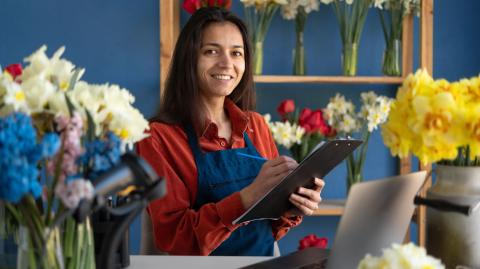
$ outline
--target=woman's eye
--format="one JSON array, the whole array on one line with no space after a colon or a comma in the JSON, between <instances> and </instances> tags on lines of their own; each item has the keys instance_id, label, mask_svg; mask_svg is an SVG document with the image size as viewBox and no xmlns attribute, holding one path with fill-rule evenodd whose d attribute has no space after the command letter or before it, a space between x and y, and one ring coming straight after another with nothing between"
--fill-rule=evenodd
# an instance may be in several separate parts
<instances>
[{"instance_id":1,"label":"woman's eye","mask_svg":"<svg viewBox=\"0 0 480 269\"><path fill-rule=\"evenodd\" d=\"M212 49L209 49L205 51L205 54L213 55L217 54L217 51Z\"/></svg>"},{"instance_id":2,"label":"woman's eye","mask_svg":"<svg viewBox=\"0 0 480 269\"><path fill-rule=\"evenodd\" d=\"M235 56L242 56L243 55L242 52L238 51L234 51L233 54Z\"/></svg>"}]
</instances>

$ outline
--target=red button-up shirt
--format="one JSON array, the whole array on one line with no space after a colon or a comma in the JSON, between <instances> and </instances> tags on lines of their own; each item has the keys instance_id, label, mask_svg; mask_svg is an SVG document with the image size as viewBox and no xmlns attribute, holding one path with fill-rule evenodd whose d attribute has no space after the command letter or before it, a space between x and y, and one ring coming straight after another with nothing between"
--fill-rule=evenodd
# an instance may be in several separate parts
<instances>
[{"instance_id":1,"label":"red button-up shirt","mask_svg":"<svg viewBox=\"0 0 480 269\"><path fill-rule=\"evenodd\" d=\"M154 168L158 175L164 176L167 181L167 196L154 201L147 208L151 218L157 248L170 254L185 255L207 255L227 239L236 228L246 224L233 225L232 221L245 212L239 192L235 192L218 202L205 204L197 210L192 209L196 199L197 191L197 170L194 158L188 142L187 136L181 126L155 122L150 124L150 136L137 144L137 152ZM268 159L272 159L278 156L278 152L267 125L262 116L254 112L244 112L227 98L225 102L225 108L230 118L232 129L231 142L218 136L218 126L212 122L208 123L199 138L199 143L202 150L206 152L245 147L243 133L246 131L260 155ZM291 227L298 225L301 221L301 217L283 218L272 222L272 233L276 240L284 236Z\"/></svg>"}]
</instances>

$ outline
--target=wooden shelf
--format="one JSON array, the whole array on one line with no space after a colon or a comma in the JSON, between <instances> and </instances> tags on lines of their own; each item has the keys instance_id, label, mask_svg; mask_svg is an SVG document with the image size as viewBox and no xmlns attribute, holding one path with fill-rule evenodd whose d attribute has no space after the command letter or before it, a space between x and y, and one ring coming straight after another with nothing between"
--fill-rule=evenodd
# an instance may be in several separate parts
<instances>
[{"instance_id":1,"label":"wooden shelf","mask_svg":"<svg viewBox=\"0 0 480 269\"><path fill-rule=\"evenodd\" d=\"M291 76L269 75L262 75L258 76L254 76L254 81L257 83L318 83L329 84L327 83L336 84L401 84L405 78L401 77L377 76L355 76L351 77L347 76Z\"/></svg>"},{"instance_id":2,"label":"wooden shelf","mask_svg":"<svg viewBox=\"0 0 480 269\"><path fill-rule=\"evenodd\" d=\"M319 208L314 212L313 216L339 216L343 214L346 200L342 199L344 200L325 200L320 203Z\"/></svg>"}]
</instances>

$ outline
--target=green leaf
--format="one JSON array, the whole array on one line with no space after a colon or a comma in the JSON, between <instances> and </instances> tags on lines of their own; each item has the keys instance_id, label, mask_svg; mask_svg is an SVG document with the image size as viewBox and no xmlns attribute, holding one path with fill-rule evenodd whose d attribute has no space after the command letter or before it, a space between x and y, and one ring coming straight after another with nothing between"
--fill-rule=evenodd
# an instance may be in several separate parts
<instances>
[{"instance_id":1,"label":"green leaf","mask_svg":"<svg viewBox=\"0 0 480 269\"><path fill-rule=\"evenodd\" d=\"M64 94L70 117L73 117L73 112L75 111L75 107L71 101L71 100L67 94L66 91Z\"/></svg>"},{"instance_id":2,"label":"green leaf","mask_svg":"<svg viewBox=\"0 0 480 269\"><path fill-rule=\"evenodd\" d=\"M72 76L70 80L69 86L67 90L68 92L68 90L72 90L75 86L75 85L78 80L79 74L80 76L81 69L78 69L78 68L74 70L74 74Z\"/></svg>"},{"instance_id":3,"label":"green leaf","mask_svg":"<svg viewBox=\"0 0 480 269\"><path fill-rule=\"evenodd\" d=\"M87 136L88 141L93 141L95 138L95 124L93 118L88 110L89 109L85 109L85 110L87 117Z\"/></svg>"}]
</instances>

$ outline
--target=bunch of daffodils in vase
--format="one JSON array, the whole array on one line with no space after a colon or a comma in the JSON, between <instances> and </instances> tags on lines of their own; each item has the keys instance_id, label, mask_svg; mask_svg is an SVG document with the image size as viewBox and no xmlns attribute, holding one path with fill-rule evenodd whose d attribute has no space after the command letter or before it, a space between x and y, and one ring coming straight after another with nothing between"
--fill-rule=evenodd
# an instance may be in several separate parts
<instances>
[{"instance_id":1,"label":"bunch of daffodils in vase","mask_svg":"<svg viewBox=\"0 0 480 269\"><path fill-rule=\"evenodd\" d=\"M480 76L464 79L451 83L443 79L435 80L424 70L419 70L414 74L410 74L399 89L388 120L382 128L382 134L385 145L390 148L392 155L403 158L408 156L410 152L417 156L423 164L434 163L453 166L480 166Z\"/></svg>"},{"instance_id":2,"label":"bunch of daffodils in vase","mask_svg":"<svg viewBox=\"0 0 480 269\"><path fill-rule=\"evenodd\" d=\"M380 269L384 268L407 269L445 269L445 267L440 260L428 255L427 254L424 248L416 246L412 243L401 245L393 244L391 248L383 249L381 257L377 257L367 254L360 262L357 269Z\"/></svg>"},{"instance_id":3,"label":"bunch of daffodils in vase","mask_svg":"<svg viewBox=\"0 0 480 269\"><path fill-rule=\"evenodd\" d=\"M358 48L363 28L368 12L369 8L372 4L375 1L376 3L383 0L320 0L323 4L332 4L339 26L343 48L342 55L342 65L343 75L348 76L355 76L357 71Z\"/></svg>"},{"instance_id":4,"label":"bunch of daffodils in vase","mask_svg":"<svg viewBox=\"0 0 480 269\"><path fill-rule=\"evenodd\" d=\"M92 199L94 190L91 181L120 162L120 154L130 145L146 136L144 133L148 124L139 111L131 106L135 98L126 90L114 85L92 85L80 80L85 70L77 68L70 62L61 58L64 48L58 49L50 59L45 53L46 47L44 46L25 59L27 65L24 70L20 64L8 66L0 75L0 153L2 157L0 161L0 202L4 204L16 224L15 233L20 237L17 268L95 268L95 258L92 229L88 218L82 222L76 222L68 213L76 209L83 199Z\"/></svg>"},{"instance_id":5,"label":"bunch of daffodils in vase","mask_svg":"<svg viewBox=\"0 0 480 269\"><path fill-rule=\"evenodd\" d=\"M426 244L428 252L442 259L448 268L453 268L457 265L464 265L476 269L480 264L477 254L480 249L480 243L466 243L471 241L472 235L476 233L480 224L480 213L470 201L477 201L480 196L480 187L478 180L480 173L480 76L470 78L452 82L442 79L434 80L426 70L419 70L414 74L410 74L399 88L388 120L382 128L382 134L385 145L390 148L392 155L398 156L402 158L407 157L411 153L419 159L424 166L430 163L436 163L434 171L436 176L434 182L427 192L426 198L444 201L458 205L469 205L471 212L467 217L454 217L449 214L433 209L427 209L427 221L433 229L427 229L427 237ZM451 243L451 234L455 234L458 242L465 244L461 252L452 252L449 247Z\"/></svg>"},{"instance_id":6,"label":"bunch of daffodils in vase","mask_svg":"<svg viewBox=\"0 0 480 269\"><path fill-rule=\"evenodd\" d=\"M287 4L287 0L241 0L245 8L245 15L251 42L253 46L253 71L256 76L262 74L263 62L263 46L266 34L267 33L272 19L274 15L280 7Z\"/></svg>"},{"instance_id":7,"label":"bunch of daffodils in vase","mask_svg":"<svg viewBox=\"0 0 480 269\"><path fill-rule=\"evenodd\" d=\"M362 173L367 151L368 143L371 134L378 126L386 121L390 110L391 101L388 97L376 95L373 91L361 93L361 97L362 105L360 110L357 114L354 104L350 101L347 101L344 96L338 94L330 100L324 111L325 117L330 125L337 131L340 136L347 137L353 136L354 133L360 133L360 138L363 142L359 149L348 156L347 161L347 193L352 185L363 180L363 175Z\"/></svg>"},{"instance_id":8,"label":"bunch of daffodils in vase","mask_svg":"<svg viewBox=\"0 0 480 269\"><path fill-rule=\"evenodd\" d=\"M377 3L378 7L378 11L386 44L386 46L383 57L382 71L385 75L394 76L401 76L401 55L403 22L405 17L414 12L418 17L420 6L420 0L383 0L383 3Z\"/></svg>"},{"instance_id":9,"label":"bunch of daffodils in vase","mask_svg":"<svg viewBox=\"0 0 480 269\"><path fill-rule=\"evenodd\" d=\"M306 73L305 51L304 46L304 31L307 18L309 13L314 10L318 11L319 7L319 0L289 0L287 5L282 6L282 15L284 19L289 20L295 20L296 40L295 47L293 53L293 75L305 75Z\"/></svg>"},{"instance_id":10,"label":"bunch of daffodils in vase","mask_svg":"<svg viewBox=\"0 0 480 269\"><path fill-rule=\"evenodd\" d=\"M294 101L290 99L285 100L278 106L277 110L280 115L282 120L280 121L271 122L271 116L268 114L265 115L265 119L270 128L274 139L277 144L284 147L289 150L292 156L297 162L301 162L318 143L324 140L335 136L335 131L324 120L322 111L320 109L312 110L309 108L304 108L300 113L295 107Z\"/></svg>"}]
</instances>

